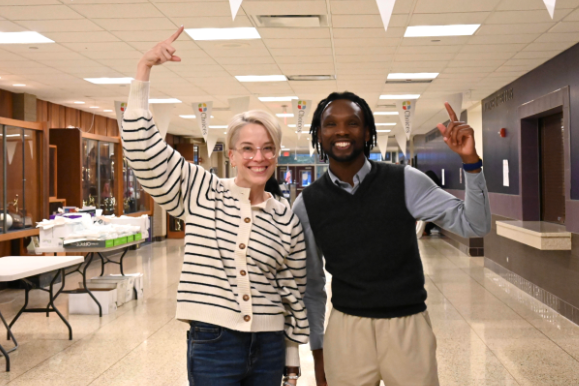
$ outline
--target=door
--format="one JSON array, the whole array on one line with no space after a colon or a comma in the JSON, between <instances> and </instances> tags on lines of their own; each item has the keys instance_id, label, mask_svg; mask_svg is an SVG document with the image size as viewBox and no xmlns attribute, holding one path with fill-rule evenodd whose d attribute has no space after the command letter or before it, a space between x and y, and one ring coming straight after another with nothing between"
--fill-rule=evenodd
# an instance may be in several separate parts
<instances>
[{"instance_id":1,"label":"door","mask_svg":"<svg viewBox=\"0 0 579 386\"><path fill-rule=\"evenodd\" d=\"M558 113L553 115L545 117L539 120L540 161L541 201L541 221L564 224L565 222L564 158L562 113Z\"/></svg>"},{"instance_id":2,"label":"door","mask_svg":"<svg viewBox=\"0 0 579 386\"><path fill-rule=\"evenodd\" d=\"M315 177L315 166L296 166L295 168L296 170L295 177L297 192L297 196L302 192L304 188L308 186L314 181Z\"/></svg>"}]
</instances>

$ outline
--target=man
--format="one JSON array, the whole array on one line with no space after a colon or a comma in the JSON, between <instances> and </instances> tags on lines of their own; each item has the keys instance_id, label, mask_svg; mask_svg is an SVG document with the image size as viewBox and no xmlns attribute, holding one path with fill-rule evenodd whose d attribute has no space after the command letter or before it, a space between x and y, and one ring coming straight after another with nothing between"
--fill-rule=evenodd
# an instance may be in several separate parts
<instances>
[{"instance_id":1,"label":"man","mask_svg":"<svg viewBox=\"0 0 579 386\"><path fill-rule=\"evenodd\" d=\"M463 159L465 173L466 201L461 201L435 185L429 177L409 166L375 163L367 159L376 139L376 130L372 112L364 100L352 93L332 93L317 106L311 125L312 142L321 156L329 159L329 171L304 190L295 202L294 211L299 217L304 228L307 250L308 285L305 298L311 330L311 340L318 386L377 386L382 379L386 385L415 386L438 385L436 357L436 342L426 310L424 276L415 231L415 220L431 221L464 237L483 236L490 231L490 211L485 181L481 170L482 162L476 152L473 128L458 119L448 102L446 108L450 117L449 126L437 125L447 145ZM332 275L332 299L333 307L324 341L324 324L326 300L322 253L325 258L327 271Z\"/></svg>"}]
</instances>

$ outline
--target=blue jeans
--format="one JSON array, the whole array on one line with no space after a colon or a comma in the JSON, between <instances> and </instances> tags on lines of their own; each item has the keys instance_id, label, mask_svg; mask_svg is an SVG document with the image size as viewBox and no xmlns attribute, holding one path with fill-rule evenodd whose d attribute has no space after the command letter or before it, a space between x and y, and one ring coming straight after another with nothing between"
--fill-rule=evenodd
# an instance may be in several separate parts
<instances>
[{"instance_id":1,"label":"blue jeans","mask_svg":"<svg viewBox=\"0 0 579 386\"><path fill-rule=\"evenodd\" d=\"M283 331L253 333L241 332L202 322L192 321L188 336L188 346L187 361L189 382L191 386L280 386L285 364L285 340Z\"/></svg>"}]
</instances>

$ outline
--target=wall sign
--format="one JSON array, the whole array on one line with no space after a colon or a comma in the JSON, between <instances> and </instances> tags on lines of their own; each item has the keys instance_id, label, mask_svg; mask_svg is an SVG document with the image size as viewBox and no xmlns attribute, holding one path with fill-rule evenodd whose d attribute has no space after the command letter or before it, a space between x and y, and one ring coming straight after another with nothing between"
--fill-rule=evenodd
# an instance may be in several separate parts
<instances>
[{"instance_id":1,"label":"wall sign","mask_svg":"<svg viewBox=\"0 0 579 386\"><path fill-rule=\"evenodd\" d=\"M493 96L488 101L484 102L484 111L489 111L503 103L512 100L514 96L513 88L509 88L511 89L506 89L501 91L497 93Z\"/></svg>"}]
</instances>

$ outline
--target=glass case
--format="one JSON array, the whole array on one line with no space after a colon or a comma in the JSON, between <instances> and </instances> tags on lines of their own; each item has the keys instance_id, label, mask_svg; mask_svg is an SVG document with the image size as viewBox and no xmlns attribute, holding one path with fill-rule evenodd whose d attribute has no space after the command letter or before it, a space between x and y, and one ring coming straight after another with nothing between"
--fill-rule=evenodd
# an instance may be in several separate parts
<instances>
[{"instance_id":1,"label":"glass case","mask_svg":"<svg viewBox=\"0 0 579 386\"><path fill-rule=\"evenodd\" d=\"M123 212L126 214L148 211L151 209L150 196L146 194L140 183L138 181L132 169L129 165L125 157L123 157L123 181L124 185Z\"/></svg>"},{"instance_id":2,"label":"glass case","mask_svg":"<svg viewBox=\"0 0 579 386\"><path fill-rule=\"evenodd\" d=\"M99 209L103 209L103 214L109 215L115 213L116 200L115 193L115 177L114 173L115 163L115 152L118 145L115 143L110 143L93 139L83 138L82 143L82 200L83 206L93 206Z\"/></svg>"},{"instance_id":3,"label":"glass case","mask_svg":"<svg viewBox=\"0 0 579 386\"><path fill-rule=\"evenodd\" d=\"M2 176L0 186L0 233L5 233L29 229L33 229L36 221L41 221L43 216L42 200L43 182L41 170L42 144L42 137L43 131L8 125L4 125L0 124L0 175Z\"/></svg>"}]
</instances>

